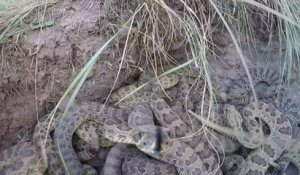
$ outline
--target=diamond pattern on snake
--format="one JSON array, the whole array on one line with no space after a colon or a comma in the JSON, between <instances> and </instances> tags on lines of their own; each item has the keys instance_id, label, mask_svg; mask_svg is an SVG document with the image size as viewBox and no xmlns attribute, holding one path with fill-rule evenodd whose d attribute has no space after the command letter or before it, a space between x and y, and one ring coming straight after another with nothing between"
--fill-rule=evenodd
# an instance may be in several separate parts
<instances>
[{"instance_id":1,"label":"diamond pattern on snake","mask_svg":"<svg viewBox=\"0 0 300 175\"><path fill-rule=\"evenodd\" d=\"M288 117L293 127L299 127L300 125L300 112L299 101L292 91L287 88L284 88L281 93L280 93L275 97L271 100L273 101L268 100L267 102L272 103L278 109L286 116ZM297 100L298 102L298 103L296 102Z\"/></svg>"},{"instance_id":2,"label":"diamond pattern on snake","mask_svg":"<svg viewBox=\"0 0 300 175\"><path fill-rule=\"evenodd\" d=\"M170 128L175 128L175 132L170 136L174 137L181 137L186 135L190 133L192 131L185 130L181 128L183 128L182 126L186 125L177 114L173 112L173 111L168 105L162 98L157 97L157 95L145 92L146 96L142 99L146 99L150 97L150 102L149 102L157 118L158 115L158 121L162 126ZM203 145L201 150L202 152L202 156L204 159L206 168L210 170L210 172L215 171L217 171L218 164L216 160L215 159L213 154L207 154L208 152L204 153L203 151L204 145ZM117 92L117 93L122 94L127 94L130 92L126 92L126 89L121 89L122 93ZM119 94L119 98L123 98ZM182 129L176 131L177 128ZM130 104L132 102L130 102L126 104Z\"/></svg>"},{"instance_id":3,"label":"diamond pattern on snake","mask_svg":"<svg viewBox=\"0 0 300 175\"><path fill-rule=\"evenodd\" d=\"M50 132L54 129L57 124L57 117L61 114L57 115L52 119L47 115L42 119L43 121L39 122L36 126L33 137L33 141L18 144L0 153L0 158L1 162L7 162L8 164L1 165L0 168L1 175L12 175L10 174L19 175L30 174L37 175L41 174L42 175L47 172L54 175L60 175L65 174L63 170L57 157L56 152L52 138L50 136ZM84 172L96 172L90 166L84 165Z\"/></svg>"},{"instance_id":4,"label":"diamond pattern on snake","mask_svg":"<svg viewBox=\"0 0 300 175\"><path fill-rule=\"evenodd\" d=\"M257 148L247 156L245 167L245 174L250 175L259 174L264 175L270 165L275 165L275 160L279 158L282 153L288 148L291 141L292 131L291 125L286 117L278 110L272 105L260 101L257 105L253 102L247 105L243 108L242 115L236 110L233 106L229 105L226 108L227 113L226 117L229 121L233 130L229 131L235 133L235 137L246 147L253 147L257 143L255 142L251 141L250 137L244 137L249 134L244 130L235 130L235 128L239 128L242 123L240 123L242 117L246 119L248 118L259 119L267 124L270 130L270 134L268 136L264 136L263 142L258 142L257 144ZM260 133L261 127L256 124L260 122L252 120L244 120L245 122L249 122L248 127L254 127L247 130L258 130L255 132ZM213 125L210 122L210 127L222 132L219 126ZM224 128L221 129L225 130Z\"/></svg>"},{"instance_id":5,"label":"diamond pattern on snake","mask_svg":"<svg viewBox=\"0 0 300 175\"><path fill-rule=\"evenodd\" d=\"M129 145L119 143L114 146L109 153L102 173L105 175L105 174L114 175L121 175L119 174L128 175L148 175L153 174L158 175L162 175L166 174L171 175L176 175L178 174L175 167L173 165L159 161L148 156L144 154L140 151L134 147L130 147Z\"/></svg>"},{"instance_id":6,"label":"diamond pattern on snake","mask_svg":"<svg viewBox=\"0 0 300 175\"><path fill-rule=\"evenodd\" d=\"M84 122L91 120L101 124L104 128L104 137L113 141L118 142L132 144L136 145L140 150L149 154L155 154L157 150L155 148L157 136L157 133L160 133L160 148L164 150L163 145L169 145L163 142L168 142L168 133L162 128L154 126L141 127L137 128L130 128L127 124L128 120L128 116L126 110L118 109L102 105L95 102L91 102L77 107L77 111L66 116L60 120L58 126L55 131L55 143L60 150L60 159L64 161L65 167L65 171L69 171L70 174L83 174L83 167L75 153L73 148L70 146L72 142L71 143L72 136L77 127Z\"/></svg>"},{"instance_id":7,"label":"diamond pattern on snake","mask_svg":"<svg viewBox=\"0 0 300 175\"><path fill-rule=\"evenodd\" d=\"M266 68L267 66L258 65L254 65L249 68L250 74L252 78L256 94L258 98L259 99L272 97L279 93L283 87L282 86L283 80L278 72L273 68ZM238 105L243 105L247 104L251 101L252 101L253 96L249 80L249 78L245 72L244 74L240 75L240 77L232 81L232 85L229 87L228 92L228 100L229 100L231 104Z\"/></svg>"},{"instance_id":8,"label":"diamond pattern on snake","mask_svg":"<svg viewBox=\"0 0 300 175\"><path fill-rule=\"evenodd\" d=\"M188 109L198 111L196 112L204 116L208 116L209 104L207 97L207 93L205 93L205 98L202 96L204 88L202 83L191 88L186 82L188 82L183 79L180 87L179 85L179 90L176 91L180 93L176 100L180 102L174 104L176 105L172 107L182 118L188 126L192 126L194 132L197 131L197 134L190 137L184 139L184 141L196 151L199 156L205 163L208 168L209 172L217 174L222 172L218 171L219 167L223 160L217 157L216 153L221 154L227 153L231 153L237 150L241 146L238 142L216 132L204 129L199 121L195 120L196 118L189 116L187 112L184 112ZM211 109L211 113L212 119L220 124L225 125L222 112L223 111ZM230 159L225 159L232 162L228 162L226 166L235 164L234 160ZM185 101L191 101L193 102L188 104L184 103L182 104L183 99L187 99ZM239 170L242 168L241 165L237 165ZM203 80L198 79L198 82L203 82ZM217 109L222 109L220 104ZM235 173L239 172L236 169ZM207 88L205 92L208 92ZM202 101L205 100L204 104ZM228 173L233 173L229 171Z\"/></svg>"},{"instance_id":9,"label":"diamond pattern on snake","mask_svg":"<svg viewBox=\"0 0 300 175\"><path fill-rule=\"evenodd\" d=\"M173 156L177 157L176 158L174 163L175 164L182 168L182 171L193 171L206 172L204 168L205 167L201 167L203 164L197 156L195 158L195 155L191 149L183 143L178 142L175 140L171 142L170 147L168 150L168 152L164 152L163 155L159 155L157 156L155 155L156 158L161 159L165 159L165 161L169 161L173 160ZM165 104L165 102L164 101L160 101L160 99L154 99L156 98L154 94L148 93L150 94L146 94L146 96L156 100L157 101L163 104ZM186 152L183 158L182 152L175 152L171 150L178 150L178 149ZM120 137L114 140L120 142L124 141L124 139L120 141ZM67 128L68 124L64 122L64 124L60 126L63 126ZM82 123L83 122L83 116L79 117ZM59 133L65 133L56 129L58 130L55 130ZM109 130L108 128L108 133L113 131L111 129ZM111 138L107 138L111 139L116 136L111 135ZM72 118L72 120L78 121L76 119ZM170 124L170 121L164 123ZM156 104L150 103L150 104L154 105L158 105ZM67 121L70 119L66 119L66 122L71 122ZM74 126L69 126L71 127L70 128L74 128ZM181 126L178 130L182 129L182 127ZM187 159L190 161L183 161ZM76 129L76 124L73 123L75 126ZM172 133L176 135L176 132ZM182 161L177 161L180 160L183 159ZM171 110L167 110L167 112L169 111ZM185 123L180 122L183 124ZM167 109L169 109L168 106ZM145 126L142 127L145 128Z\"/></svg>"},{"instance_id":10,"label":"diamond pattern on snake","mask_svg":"<svg viewBox=\"0 0 300 175\"><path fill-rule=\"evenodd\" d=\"M203 174L207 173L206 167L202 166L204 165L200 158L196 156L195 157L195 152L187 145L186 144L175 139L176 140L171 140L170 144L167 150L164 152L159 156L152 156L167 163L172 163L170 164L176 165L175 166L180 174L199 174L203 173ZM131 125L143 124L142 125L142 126L146 126L140 121L149 121L149 116L153 123L153 118L151 115L150 106L146 104L141 104L143 105L138 105L134 107L132 112L131 115L132 120ZM140 115L142 114L149 114L147 115ZM149 170L149 172L153 171L155 170ZM167 170L161 170L162 172Z\"/></svg>"},{"instance_id":11,"label":"diamond pattern on snake","mask_svg":"<svg viewBox=\"0 0 300 175\"><path fill-rule=\"evenodd\" d=\"M90 103L90 107L84 107L88 110L80 110L79 108L80 113L69 116L71 117L66 116L59 125L55 132L59 133L58 134L55 140L58 144L63 143L59 146L64 156L68 158L72 156L72 160L76 159L76 157L73 150L68 148L65 144L71 142L70 138L71 138L72 133L76 128L80 124L88 120L94 120L98 122L104 118L106 119L99 122L103 124L105 130L105 137L116 142L131 143L137 145L139 149L156 158L167 162L171 162L181 169L179 171L191 173L194 171L199 173L202 172L206 172L201 161L188 146L175 140L170 141L170 144L162 143L167 140L164 135L165 131L159 132L161 136L157 137L157 131L157 127L150 125L144 125L141 127L136 127L137 132L132 131L126 124L128 122L126 118L126 111L114 108L108 107L104 109L103 113L99 112L97 114L96 110L101 111L99 106L97 107L91 104ZM71 164L67 166L74 168L72 170L72 174L78 173L76 169L81 166L78 160L75 166L74 161L72 162L65 162ZM154 140L160 137L159 141L162 144L158 144ZM160 150L166 150L159 154L155 153ZM167 149L163 148L164 145L168 145ZM74 128L71 130L65 130L68 128ZM89 115L89 113L93 113L96 115ZM155 131L152 135L151 131ZM132 115L135 116L140 116L138 115ZM125 116L123 115L125 112Z\"/></svg>"},{"instance_id":12,"label":"diamond pattern on snake","mask_svg":"<svg viewBox=\"0 0 300 175\"><path fill-rule=\"evenodd\" d=\"M5 150L0 153L0 174L2 175L17 174L43 174L44 165L40 164L38 153L35 148L33 144L33 142L24 142L26 143L21 143L9 148Z\"/></svg>"}]
</instances>

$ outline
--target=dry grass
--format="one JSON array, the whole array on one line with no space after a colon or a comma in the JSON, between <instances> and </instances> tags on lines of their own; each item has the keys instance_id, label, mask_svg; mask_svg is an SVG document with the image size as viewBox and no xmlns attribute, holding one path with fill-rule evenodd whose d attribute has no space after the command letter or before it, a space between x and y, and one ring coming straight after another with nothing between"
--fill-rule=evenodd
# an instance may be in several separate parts
<instances>
[{"instance_id":1,"label":"dry grass","mask_svg":"<svg viewBox=\"0 0 300 175\"><path fill-rule=\"evenodd\" d=\"M262 35L263 39L268 42L270 46L274 43L278 43L282 48L279 50L285 50L285 56L283 64L281 68L282 73L288 76L288 80L291 76L293 71L299 72L299 58L300 48L298 40L300 35L300 27L299 23L300 19L300 12L297 10L300 6L300 2L296 0L287 1L273 0L260 1L246 0L241 0L237 1L227 1L221 5L224 10L228 20L227 20L231 27L233 31L236 31L236 36L239 36L241 32L246 36L247 40L251 42L255 45L254 39L258 35Z\"/></svg>"},{"instance_id":2,"label":"dry grass","mask_svg":"<svg viewBox=\"0 0 300 175\"><path fill-rule=\"evenodd\" d=\"M6 41L7 38L11 36L20 34L24 30L28 29L28 26L24 24L24 19L28 16L33 12L37 12L39 17L42 22L43 20L45 11L48 5L49 5L53 4L57 2L56 0L51 0L47 1L41 0L1 0L0 3L0 44Z\"/></svg>"}]
</instances>

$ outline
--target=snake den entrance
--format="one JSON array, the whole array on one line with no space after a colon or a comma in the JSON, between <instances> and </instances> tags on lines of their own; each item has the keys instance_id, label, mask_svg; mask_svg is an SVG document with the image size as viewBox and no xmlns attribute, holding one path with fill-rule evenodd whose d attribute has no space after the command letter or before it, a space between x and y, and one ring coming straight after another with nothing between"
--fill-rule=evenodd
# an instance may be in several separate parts
<instances>
[{"instance_id":1,"label":"snake den entrance","mask_svg":"<svg viewBox=\"0 0 300 175\"><path fill-rule=\"evenodd\" d=\"M277 175L281 174L296 175L300 174L300 87L299 71L300 39L299 11L300 5L299 1L239 0L226 1L204 0L92 0L73 1L42 0L0 1L0 175L155 175Z\"/></svg>"}]
</instances>

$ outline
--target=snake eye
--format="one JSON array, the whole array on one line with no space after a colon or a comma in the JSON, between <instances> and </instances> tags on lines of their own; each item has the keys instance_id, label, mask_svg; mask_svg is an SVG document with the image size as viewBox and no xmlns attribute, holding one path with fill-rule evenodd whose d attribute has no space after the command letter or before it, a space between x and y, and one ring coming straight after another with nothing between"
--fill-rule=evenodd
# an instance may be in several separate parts
<instances>
[{"instance_id":1,"label":"snake eye","mask_svg":"<svg viewBox=\"0 0 300 175\"><path fill-rule=\"evenodd\" d=\"M171 137L171 131L169 130L167 130L167 136L170 137Z\"/></svg>"},{"instance_id":2,"label":"snake eye","mask_svg":"<svg viewBox=\"0 0 300 175\"><path fill-rule=\"evenodd\" d=\"M139 139L141 139L143 135L142 132L139 132L138 135Z\"/></svg>"},{"instance_id":3,"label":"snake eye","mask_svg":"<svg viewBox=\"0 0 300 175\"><path fill-rule=\"evenodd\" d=\"M171 143L168 141L166 141L165 144L168 145Z\"/></svg>"},{"instance_id":4,"label":"snake eye","mask_svg":"<svg viewBox=\"0 0 300 175\"><path fill-rule=\"evenodd\" d=\"M142 133L140 132L136 132L138 133L133 134L133 139L138 142L140 141L142 137Z\"/></svg>"}]
</instances>

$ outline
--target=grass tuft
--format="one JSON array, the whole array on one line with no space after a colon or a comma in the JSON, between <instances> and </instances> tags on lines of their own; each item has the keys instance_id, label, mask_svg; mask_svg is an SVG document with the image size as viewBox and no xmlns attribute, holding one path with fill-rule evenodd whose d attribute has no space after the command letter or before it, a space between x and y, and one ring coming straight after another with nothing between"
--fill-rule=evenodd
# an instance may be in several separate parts
<instances>
[{"instance_id":1,"label":"grass tuft","mask_svg":"<svg viewBox=\"0 0 300 175\"><path fill-rule=\"evenodd\" d=\"M299 78L299 69L300 71L299 62L300 46L298 41L300 34L300 13L298 9L300 8L300 2L296 0L286 1L274 0L261 0L257 1L251 0L240 0L236 1L232 0L233 1L223 1L223 3L218 3L225 15L227 20L235 34L235 38L239 40L239 35L242 33L246 35L247 40L252 42L255 48L254 40L258 37L268 42L270 46L274 41L280 44L279 54L284 56L282 68L280 68L283 75L287 75L288 81L292 76L292 74L297 73ZM284 54L280 51L284 50Z\"/></svg>"},{"instance_id":2,"label":"grass tuft","mask_svg":"<svg viewBox=\"0 0 300 175\"><path fill-rule=\"evenodd\" d=\"M40 17L43 22L44 14L45 16L45 11L48 5L53 4L57 2L57 0L46 0L48 1L42 0L0 0L0 44L5 42L6 41L8 37L18 34L28 29L28 26L24 24L24 19L29 16L33 12L38 9L39 14L40 12Z\"/></svg>"}]
</instances>

